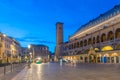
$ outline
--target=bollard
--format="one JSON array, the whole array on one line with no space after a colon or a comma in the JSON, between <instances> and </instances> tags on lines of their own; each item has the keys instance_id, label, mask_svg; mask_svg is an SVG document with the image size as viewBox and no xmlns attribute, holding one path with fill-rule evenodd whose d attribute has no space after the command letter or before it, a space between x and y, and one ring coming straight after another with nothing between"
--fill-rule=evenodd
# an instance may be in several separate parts
<instances>
[{"instance_id":1,"label":"bollard","mask_svg":"<svg viewBox=\"0 0 120 80\"><path fill-rule=\"evenodd\" d=\"M14 62L13 64L13 72L14 70Z\"/></svg>"},{"instance_id":2,"label":"bollard","mask_svg":"<svg viewBox=\"0 0 120 80\"><path fill-rule=\"evenodd\" d=\"M12 68L12 62L11 65L11 73L13 71Z\"/></svg>"},{"instance_id":3,"label":"bollard","mask_svg":"<svg viewBox=\"0 0 120 80\"><path fill-rule=\"evenodd\" d=\"M4 76L6 73L6 65L4 63Z\"/></svg>"}]
</instances>

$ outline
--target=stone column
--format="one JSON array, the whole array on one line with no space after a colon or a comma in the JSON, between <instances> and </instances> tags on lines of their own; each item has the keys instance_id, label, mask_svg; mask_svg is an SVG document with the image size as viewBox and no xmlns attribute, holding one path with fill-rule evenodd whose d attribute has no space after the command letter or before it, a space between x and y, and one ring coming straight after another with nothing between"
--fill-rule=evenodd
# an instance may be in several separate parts
<instances>
[{"instance_id":1,"label":"stone column","mask_svg":"<svg viewBox=\"0 0 120 80\"><path fill-rule=\"evenodd\" d=\"M104 57L102 57L102 63L106 63L104 61Z\"/></svg>"},{"instance_id":2,"label":"stone column","mask_svg":"<svg viewBox=\"0 0 120 80\"><path fill-rule=\"evenodd\" d=\"M114 57L114 62L116 65L116 57Z\"/></svg>"},{"instance_id":3,"label":"stone column","mask_svg":"<svg viewBox=\"0 0 120 80\"><path fill-rule=\"evenodd\" d=\"M114 50L116 49L115 45L116 47L115 42L115 38L116 40L115 35L115 30L113 26L113 28L114 38L114 42L113 47L114 45Z\"/></svg>"},{"instance_id":4,"label":"stone column","mask_svg":"<svg viewBox=\"0 0 120 80\"><path fill-rule=\"evenodd\" d=\"M83 63L85 63L85 56L83 56Z\"/></svg>"},{"instance_id":5,"label":"stone column","mask_svg":"<svg viewBox=\"0 0 120 80\"><path fill-rule=\"evenodd\" d=\"M111 55L110 58L110 65L112 63L111 59Z\"/></svg>"},{"instance_id":6,"label":"stone column","mask_svg":"<svg viewBox=\"0 0 120 80\"><path fill-rule=\"evenodd\" d=\"M120 62L120 55L119 57L119 64Z\"/></svg>"},{"instance_id":7,"label":"stone column","mask_svg":"<svg viewBox=\"0 0 120 80\"><path fill-rule=\"evenodd\" d=\"M80 58L80 62L85 63L85 59L83 55L82 57L84 59L81 60Z\"/></svg>"},{"instance_id":8,"label":"stone column","mask_svg":"<svg viewBox=\"0 0 120 80\"><path fill-rule=\"evenodd\" d=\"M88 63L90 63L90 60L88 55Z\"/></svg>"},{"instance_id":9,"label":"stone column","mask_svg":"<svg viewBox=\"0 0 120 80\"><path fill-rule=\"evenodd\" d=\"M100 57L100 64L101 62L101 55Z\"/></svg>"},{"instance_id":10,"label":"stone column","mask_svg":"<svg viewBox=\"0 0 120 80\"><path fill-rule=\"evenodd\" d=\"M96 55L96 63L98 63L97 57L98 58Z\"/></svg>"}]
</instances>

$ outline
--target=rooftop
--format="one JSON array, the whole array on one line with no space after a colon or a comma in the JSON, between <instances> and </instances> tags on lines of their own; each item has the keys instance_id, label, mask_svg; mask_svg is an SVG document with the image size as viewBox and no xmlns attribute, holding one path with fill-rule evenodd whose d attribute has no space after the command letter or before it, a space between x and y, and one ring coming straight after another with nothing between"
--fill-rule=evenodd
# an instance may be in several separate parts
<instances>
[{"instance_id":1,"label":"rooftop","mask_svg":"<svg viewBox=\"0 0 120 80\"><path fill-rule=\"evenodd\" d=\"M94 26L106 20L110 19L110 18L119 14L120 14L120 4L115 6L113 6L115 7L111 9L103 14L101 14L96 18L92 20L91 20L85 24L80 26L80 28L71 36L73 36L78 33L83 31L84 30Z\"/></svg>"}]
</instances>

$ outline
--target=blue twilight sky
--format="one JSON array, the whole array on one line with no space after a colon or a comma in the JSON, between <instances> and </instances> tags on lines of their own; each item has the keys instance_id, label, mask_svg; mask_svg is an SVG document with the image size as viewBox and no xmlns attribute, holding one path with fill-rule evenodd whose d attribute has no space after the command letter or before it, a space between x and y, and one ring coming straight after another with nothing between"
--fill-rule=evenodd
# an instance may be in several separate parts
<instances>
[{"instance_id":1,"label":"blue twilight sky","mask_svg":"<svg viewBox=\"0 0 120 80\"><path fill-rule=\"evenodd\" d=\"M66 41L68 40L68 36L74 33L79 27L87 22L92 19L96 17L110 9L114 7L115 5L120 4L120 0L0 0L0 30L1 32L13 37L14 37L20 41L22 46L24 46L24 47L31 43L40 44L44 44L49 46L50 50L50 51L54 52L54 49L56 41L56 30L55 23L59 21L63 22L64 24L64 41Z\"/></svg>"}]
</instances>

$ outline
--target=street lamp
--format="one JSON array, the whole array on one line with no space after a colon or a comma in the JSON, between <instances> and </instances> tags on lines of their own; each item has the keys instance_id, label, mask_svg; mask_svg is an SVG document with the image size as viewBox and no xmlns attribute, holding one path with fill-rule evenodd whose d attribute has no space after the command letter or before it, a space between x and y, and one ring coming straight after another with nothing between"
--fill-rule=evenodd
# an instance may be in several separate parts
<instances>
[{"instance_id":1,"label":"street lamp","mask_svg":"<svg viewBox=\"0 0 120 80\"><path fill-rule=\"evenodd\" d=\"M34 47L32 47L32 45L28 45L28 49L32 49L32 53L29 54L33 55L32 58L34 60ZM32 53L33 53L33 54Z\"/></svg>"},{"instance_id":2,"label":"street lamp","mask_svg":"<svg viewBox=\"0 0 120 80\"><path fill-rule=\"evenodd\" d=\"M8 35L4 34L2 35L5 37Z\"/></svg>"}]
</instances>

